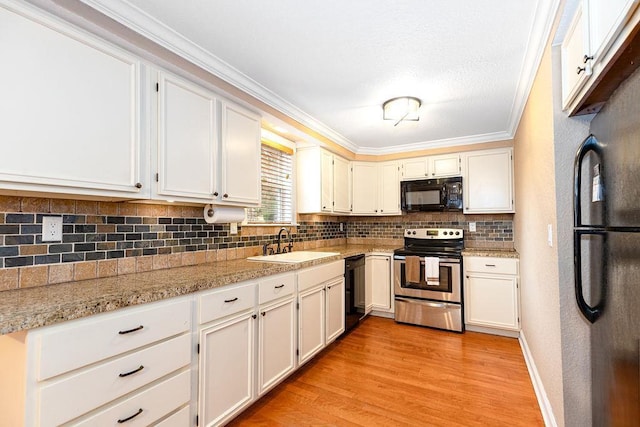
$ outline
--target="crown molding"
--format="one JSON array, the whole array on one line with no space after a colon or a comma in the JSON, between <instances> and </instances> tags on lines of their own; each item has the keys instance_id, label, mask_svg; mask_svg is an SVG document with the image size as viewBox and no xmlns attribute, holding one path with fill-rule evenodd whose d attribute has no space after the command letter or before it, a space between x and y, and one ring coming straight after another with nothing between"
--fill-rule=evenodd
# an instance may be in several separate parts
<instances>
[{"instance_id":1,"label":"crown molding","mask_svg":"<svg viewBox=\"0 0 640 427\"><path fill-rule=\"evenodd\" d=\"M501 141L513 139L513 135L507 132L496 132L484 134L428 141L400 145L396 145L391 147L376 148L372 147L361 147L356 154L381 155L424 150L445 147L449 147Z\"/></svg>"},{"instance_id":2,"label":"crown molding","mask_svg":"<svg viewBox=\"0 0 640 427\"><path fill-rule=\"evenodd\" d=\"M561 0L540 0L537 5L532 27L528 41L524 60L522 66L507 128L507 133L511 134L511 138L515 135L527 102L549 38Z\"/></svg>"},{"instance_id":3,"label":"crown molding","mask_svg":"<svg viewBox=\"0 0 640 427\"><path fill-rule=\"evenodd\" d=\"M369 147L360 147L342 135L268 89L219 58L131 4L124 0L79 0L83 3L136 32L162 47L180 56L253 97L348 150L358 154L385 154L504 140L513 139L522 115L541 60L560 0L540 0L537 5L533 28L528 42L526 56L522 66L518 85L506 131L472 136L414 143L381 148Z\"/></svg>"}]
</instances>

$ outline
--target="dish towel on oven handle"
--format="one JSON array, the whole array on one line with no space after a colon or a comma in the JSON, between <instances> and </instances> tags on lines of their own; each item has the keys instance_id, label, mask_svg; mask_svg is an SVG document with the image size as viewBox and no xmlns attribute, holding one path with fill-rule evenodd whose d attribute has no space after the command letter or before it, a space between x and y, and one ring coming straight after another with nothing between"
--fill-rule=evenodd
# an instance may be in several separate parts
<instances>
[{"instance_id":1,"label":"dish towel on oven handle","mask_svg":"<svg viewBox=\"0 0 640 427\"><path fill-rule=\"evenodd\" d=\"M425 278L427 286L440 286L439 273L439 257L425 257Z\"/></svg>"},{"instance_id":2,"label":"dish towel on oven handle","mask_svg":"<svg viewBox=\"0 0 640 427\"><path fill-rule=\"evenodd\" d=\"M421 280L420 275L420 269L421 265L420 261L420 257L416 256L406 256L405 261L406 277L406 281L409 283L419 284Z\"/></svg>"}]
</instances>

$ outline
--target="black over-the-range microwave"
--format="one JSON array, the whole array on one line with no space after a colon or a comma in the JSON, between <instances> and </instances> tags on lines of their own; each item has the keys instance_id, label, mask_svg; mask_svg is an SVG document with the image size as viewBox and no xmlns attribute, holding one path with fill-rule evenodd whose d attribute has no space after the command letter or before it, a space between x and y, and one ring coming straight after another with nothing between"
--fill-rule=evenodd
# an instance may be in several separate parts
<instances>
[{"instance_id":1,"label":"black over-the-range microwave","mask_svg":"<svg viewBox=\"0 0 640 427\"><path fill-rule=\"evenodd\" d=\"M431 179L405 181L400 181L401 197L401 209L406 212L431 211L462 211L462 177L453 177L449 178Z\"/></svg>"}]
</instances>

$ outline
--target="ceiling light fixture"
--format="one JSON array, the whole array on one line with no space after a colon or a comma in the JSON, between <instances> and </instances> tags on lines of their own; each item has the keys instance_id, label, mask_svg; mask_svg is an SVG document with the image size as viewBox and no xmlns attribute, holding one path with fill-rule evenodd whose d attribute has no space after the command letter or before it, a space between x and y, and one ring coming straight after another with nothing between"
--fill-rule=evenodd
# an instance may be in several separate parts
<instances>
[{"instance_id":1,"label":"ceiling light fixture","mask_svg":"<svg viewBox=\"0 0 640 427\"><path fill-rule=\"evenodd\" d=\"M394 126L397 126L400 122L405 120L412 121L419 121L418 110L421 105L420 99L413 97L398 97L388 100L383 103L383 120L394 120L395 122Z\"/></svg>"}]
</instances>

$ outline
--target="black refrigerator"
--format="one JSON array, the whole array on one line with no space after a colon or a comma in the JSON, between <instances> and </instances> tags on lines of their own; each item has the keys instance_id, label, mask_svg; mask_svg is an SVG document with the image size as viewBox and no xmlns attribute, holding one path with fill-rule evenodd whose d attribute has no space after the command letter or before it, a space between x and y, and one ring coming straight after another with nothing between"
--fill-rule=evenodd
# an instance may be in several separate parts
<instances>
[{"instance_id":1,"label":"black refrigerator","mask_svg":"<svg viewBox=\"0 0 640 427\"><path fill-rule=\"evenodd\" d=\"M591 372L585 374L591 377L592 420L594 426L640 426L640 110L638 95L640 88L640 78L636 78L631 88L626 88L627 93L618 94L615 101L604 109L591 123L591 135L582 144L577 153L574 166L574 257L576 302L590 329Z\"/></svg>"}]
</instances>

